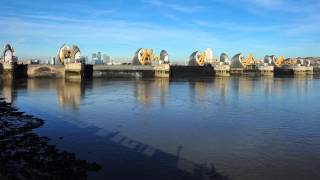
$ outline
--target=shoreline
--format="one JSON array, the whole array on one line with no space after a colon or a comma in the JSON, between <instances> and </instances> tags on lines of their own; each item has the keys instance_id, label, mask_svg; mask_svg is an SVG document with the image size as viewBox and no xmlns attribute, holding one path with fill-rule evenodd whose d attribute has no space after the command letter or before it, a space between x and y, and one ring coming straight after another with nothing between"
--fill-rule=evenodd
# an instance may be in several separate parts
<instances>
[{"instance_id":1,"label":"shoreline","mask_svg":"<svg viewBox=\"0 0 320 180\"><path fill-rule=\"evenodd\" d=\"M24 112L21 112L17 109L11 106L11 103L7 103L3 98L0 98L0 139L6 138L6 137L26 132L30 131L33 129L41 127L44 123L44 121L38 118L36 118L30 115L25 115Z\"/></svg>"},{"instance_id":2,"label":"shoreline","mask_svg":"<svg viewBox=\"0 0 320 180\"><path fill-rule=\"evenodd\" d=\"M3 179L80 179L87 179L88 173L90 171L98 171L101 169L100 165L94 163L90 163L85 160L78 159L75 154L57 149L55 146L50 144L50 139L47 137L42 137L32 132L32 129L38 128L45 124L43 120L21 112L10 103L5 102L4 98L0 98L0 178Z\"/></svg>"}]
</instances>

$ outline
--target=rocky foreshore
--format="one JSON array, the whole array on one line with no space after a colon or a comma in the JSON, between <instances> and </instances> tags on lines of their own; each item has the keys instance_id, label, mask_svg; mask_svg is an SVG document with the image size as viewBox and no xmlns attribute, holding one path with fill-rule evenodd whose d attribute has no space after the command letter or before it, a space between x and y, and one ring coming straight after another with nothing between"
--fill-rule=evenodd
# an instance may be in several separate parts
<instances>
[{"instance_id":1,"label":"rocky foreshore","mask_svg":"<svg viewBox=\"0 0 320 180\"><path fill-rule=\"evenodd\" d=\"M87 171L98 171L101 167L95 163L89 163L86 161L75 158L75 154L64 151L58 150L54 145L50 145L48 137L41 137L31 131L32 129L37 128L43 125L44 121L38 118L20 112L9 103L5 103L4 99L0 98L0 179L53 179L51 180L60 179L87 179Z\"/></svg>"},{"instance_id":2,"label":"rocky foreshore","mask_svg":"<svg viewBox=\"0 0 320 180\"><path fill-rule=\"evenodd\" d=\"M43 120L34 117L29 115L25 115L23 112L19 112L16 108L12 107L10 103L5 103L4 99L0 98L0 139L2 139L8 136L25 132L29 131L35 128L37 128L43 125Z\"/></svg>"}]
</instances>

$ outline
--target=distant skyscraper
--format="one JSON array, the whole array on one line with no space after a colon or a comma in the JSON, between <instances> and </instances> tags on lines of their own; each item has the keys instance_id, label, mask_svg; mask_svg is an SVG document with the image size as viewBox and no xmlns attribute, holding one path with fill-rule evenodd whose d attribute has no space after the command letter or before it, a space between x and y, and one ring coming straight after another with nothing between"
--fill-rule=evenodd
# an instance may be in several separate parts
<instances>
[{"instance_id":1,"label":"distant skyscraper","mask_svg":"<svg viewBox=\"0 0 320 180\"><path fill-rule=\"evenodd\" d=\"M97 54L96 53L92 53L92 59L91 60L92 64L95 64L95 62L97 59Z\"/></svg>"},{"instance_id":2,"label":"distant skyscraper","mask_svg":"<svg viewBox=\"0 0 320 180\"><path fill-rule=\"evenodd\" d=\"M110 63L111 60L110 56L106 55L108 54L103 54L103 62L106 64Z\"/></svg>"},{"instance_id":3,"label":"distant skyscraper","mask_svg":"<svg viewBox=\"0 0 320 180\"><path fill-rule=\"evenodd\" d=\"M110 62L110 56L106 55L108 54L103 54L103 56L101 52L96 52L98 53L92 53L92 64L105 64L109 62Z\"/></svg>"},{"instance_id":4,"label":"distant skyscraper","mask_svg":"<svg viewBox=\"0 0 320 180\"><path fill-rule=\"evenodd\" d=\"M98 52L97 54L97 58L100 62L102 59L101 52Z\"/></svg>"},{"instance_id":5,"label":"distant skyscraper","mask_svg":"<svg viewBox=\"0 0 320 180\"><path fill-rule=\"evenodd\" d=\"M92 59L97 58L97 54L96 53L92 53Z\"/></svg>"}]
</instances>

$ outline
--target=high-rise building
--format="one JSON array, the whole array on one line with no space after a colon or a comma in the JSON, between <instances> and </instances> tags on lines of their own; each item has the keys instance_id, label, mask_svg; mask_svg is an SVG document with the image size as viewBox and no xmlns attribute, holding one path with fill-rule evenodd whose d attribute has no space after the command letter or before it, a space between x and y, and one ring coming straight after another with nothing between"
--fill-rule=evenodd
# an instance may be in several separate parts
<instances>
[{"instance_id":1,"label":"high-rise building","mask_svg":"<svg viewBox=\"0 0 320 180\"><path fill-rule=\"evenodd\" d=\"M110 55L109 57L107 54L103 54L103 62L106 64L110 63L111 61Z\"/></svg>"},{"instance_id":2,"label":"high-rise building","mask_svg":"<svg viewBox=\"0 0 320 180\"><path fill-rule=\"evenodd\" d=\"M96 53L92 53L92 64L106 64L111 63L111 57L106 54L102 54L100 51Z\"/></svg>"},{"instance_id":3,"label":"high-rise building","mask_svg":"<svg viewBox=\"0 0 320 180\"><path fill-rule=\"evenodd\" d=\"M101 52L98 52L97 54L97 58L100 62L102 59Z\"/></svg>"},{"instance_id":4,"label":"high-rise building","mask_svg":"<svg viewBox=\"0 0 320 180\"><path fill-rule=\"evenodd\" d=\"M92 53L92 59L97 58L97 54L96 53Z\"/></svg>"},{"instance_id":5,"label":"high-rise building","mask_svg":"<svg viewBox=\"0 0 320 180\"><path fill-rule=\"evenodd\" d=\"M97 59L97 54L96 53L92 53L92 59L91 60L92 64L95 64L95 62Z\"/></svg>"}]
</instances>

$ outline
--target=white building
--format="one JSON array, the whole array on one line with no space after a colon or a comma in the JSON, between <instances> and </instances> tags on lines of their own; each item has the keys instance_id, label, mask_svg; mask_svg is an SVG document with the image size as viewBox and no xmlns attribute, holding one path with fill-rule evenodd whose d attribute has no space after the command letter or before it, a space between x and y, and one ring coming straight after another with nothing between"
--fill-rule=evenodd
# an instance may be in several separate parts
<instances>
[{"instance_id":1,"label":"white building","mask_svg":"<svg viewBox=\"0 0 320 180\"><path fill-rule=\"evenodd\" d=\"M206 57L205 62L210 63L213 61L213 50L211 48L207 48L205 51Z\"/></svg>"}]
</instances>

